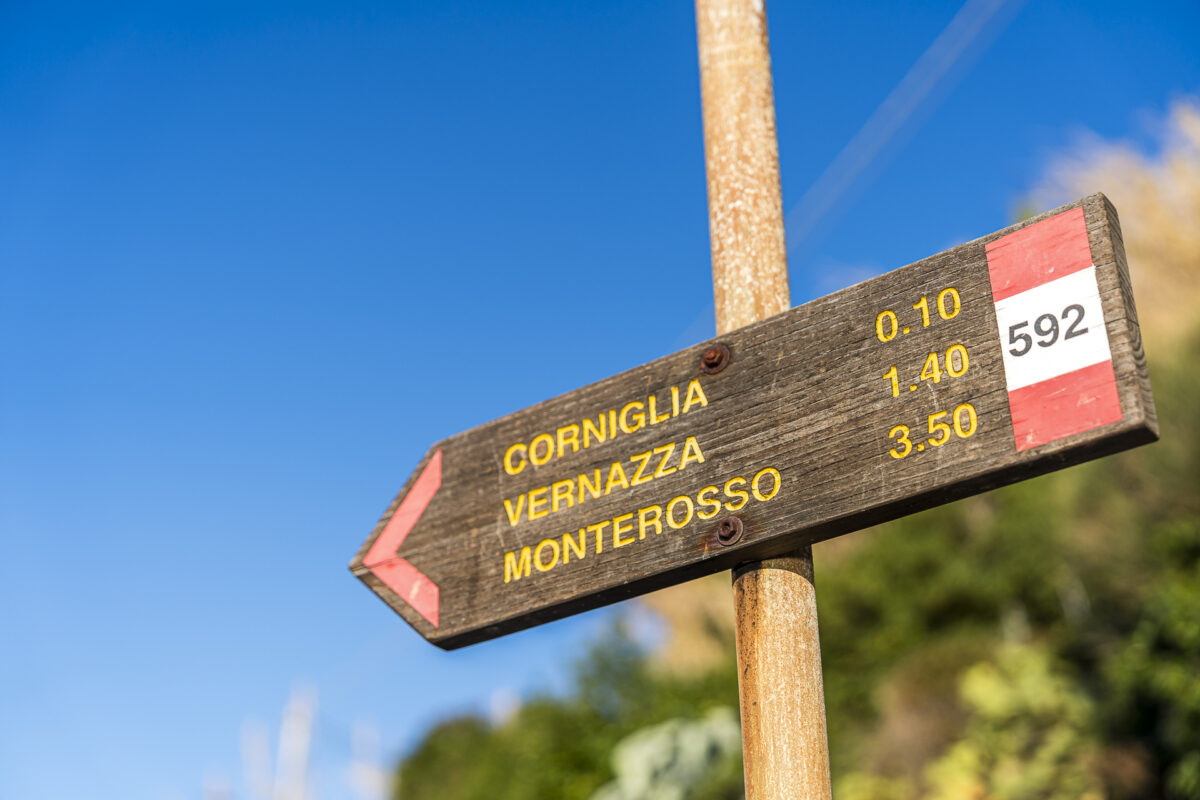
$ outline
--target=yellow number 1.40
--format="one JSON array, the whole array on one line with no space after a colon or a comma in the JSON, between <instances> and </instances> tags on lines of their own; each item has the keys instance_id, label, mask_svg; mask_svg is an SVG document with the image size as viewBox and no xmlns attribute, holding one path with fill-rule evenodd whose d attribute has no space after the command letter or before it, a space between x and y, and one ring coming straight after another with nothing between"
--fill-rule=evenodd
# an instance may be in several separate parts
<instances>
[{"instance_id":1,"label":"yellow number 1.40","mask_svg":"<svg viewBox=\"0 0 1200 800\"><path fill-rule=\"evenodd\" d=\"M894 398L899 396L899 392L898 371L896 366L893 366L881 376L886 379L890 379L892 395Z\"/></svg>"}]
</instances>

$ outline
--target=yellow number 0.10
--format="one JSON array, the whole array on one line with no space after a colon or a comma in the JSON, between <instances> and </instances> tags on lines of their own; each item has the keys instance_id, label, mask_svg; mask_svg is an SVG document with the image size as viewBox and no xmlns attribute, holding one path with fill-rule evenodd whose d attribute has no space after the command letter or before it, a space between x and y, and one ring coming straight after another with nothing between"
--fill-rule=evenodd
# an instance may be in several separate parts
<instances>
[{"instance_id":1,"label":"yellow number 0.10","mask_svg":"<svg viewBox=\"0 0 1200 800\"><path fill-rule=\"evenodd\" d=\"M876 324L877 338L882 342L888 342L895 338L899 329L898 320L895 313L890 310L885 310L877 316ZM885 334L885 326L891 330Z\"/></svg>"},{"instance_id":2,"label":"yellow number 0.10","mask_svg":"<svg viewBox=\"0 0 1200 800\"><path fill-rule=\"evenodd\" d=\"M937 300L938 312L940 317L945 320L949 320L957 316L961 308L961 300L959 294L955 288L951 287L939 293ZM946 304L947 299L952 301L951 309L947 309Z\"/></svg>"}]
</instances>

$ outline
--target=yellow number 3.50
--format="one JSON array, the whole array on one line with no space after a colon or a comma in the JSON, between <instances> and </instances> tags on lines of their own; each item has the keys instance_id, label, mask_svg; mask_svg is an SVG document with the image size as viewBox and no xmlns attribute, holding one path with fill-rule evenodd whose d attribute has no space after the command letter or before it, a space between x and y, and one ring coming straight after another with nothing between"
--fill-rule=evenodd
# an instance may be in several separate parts
<instances>
[{"instance_id":1,"label":"yellow number 3.50","mask_svg":"<svg viewBox=\"0 0 1200 800\"><path fill-rule=\"evenodd\" d=\"M895 447L889 450L890 455L894 458L901 459L907 456L913 450L913 444L909 438L910 430L906 425L897 425L890 430L889 434L889 438L898 438L898 445L902 446L904 450L898 451Z\"/></svg>"}]
</instances>

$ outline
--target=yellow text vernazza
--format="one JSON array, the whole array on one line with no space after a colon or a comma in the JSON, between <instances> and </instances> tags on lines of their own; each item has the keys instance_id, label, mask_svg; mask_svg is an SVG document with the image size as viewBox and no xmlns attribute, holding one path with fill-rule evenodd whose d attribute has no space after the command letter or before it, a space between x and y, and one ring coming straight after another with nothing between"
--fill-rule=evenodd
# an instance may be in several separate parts
<instances>
[{"instance_id":1,"label":"yellow text vernazza","mask_svg":"<svg viewBox=\"0 0 1200 800\"><path fill-rule=\"evenodd\" d=\"M589 552L599 555L607 548L614 551L647 538L648 532L658 535L685 527L695 519L711 520L723 510L736 512L752 501L766 502L778 495L782 484L780 472L768 466L748 477L734 476L719 485L705 486L693 495L685 494L581 527L576 530L504 553L504 580L505 584L584 559ZM503 500L504 515L511 527L540 519L594 499L656 480L705 462L704 454L695 436L685 435L601 467L555 481ZM562 457L707 407L709 402L698 379L693 379L684 387L674 385L660 395L653 394L556 429L554 433L542 433L506 448L502 461L506 474L515 477L531 465L538 468Z\"/></svg>"}]
</instances>

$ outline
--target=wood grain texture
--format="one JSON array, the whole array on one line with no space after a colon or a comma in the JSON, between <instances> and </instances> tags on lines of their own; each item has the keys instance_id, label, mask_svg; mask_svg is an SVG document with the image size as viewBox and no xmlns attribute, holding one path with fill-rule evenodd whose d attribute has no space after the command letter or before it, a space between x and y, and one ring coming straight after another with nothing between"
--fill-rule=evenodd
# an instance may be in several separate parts
<instances>
[{"instance_id":1,"label":"wood grain texture","mask_svg":"<svg viewBox=\"0 0 1200 800\"><path fill-rule=\"evenodd\" d=\"M732 353L731 363L715 376L702 373L699 359L712 343L702 344L449 438L433 446L408 483L439 448L443 453L443 484L399 552L441 588L440 625L432 626L362 566L362 558L409 488L405 486L351 564L352 570L426 638L444 648L463 646L756 559L784 555L814 542L1153 440L1157 426L1115 210L1102 195L1096 195L719 337ZM1123 417L1120 422L1016 453L984 246L997 236L1082 205L1098 280ZM780 470L781 489L769 502L751 502L736 512L744 524L744 536L730 547L717 543L715 526L729 511L616 548L606 543L604 551L505 583L504 555L612 518L742 476L748 478L766 466ZM657 394L660 411L669 403L669 386L685 386L695 378L704 389L707 406L509 476L501 465L507 446ZM502 502L537 487L599 469L693 435L705 458L681 471L512 526ZM901 423L922 434L928 414L970 402L980 420L975 435L898 460L889 455L888 430ZM951 344L964 344L971 358L967 374L935 383L914 380L929 352L944 353ZM934 318L927 329L914 322L913 302L952 286L961 294L961 312L951 320ZM876 314L893 308L910 330L884 345L875 335ZM917 388L894 398L881 375L892 364Z\"/></svg>"},{"instance_id":2,"label":"wood grain texture","mask_svg":"<svg viewBox=\"0 0 1200 800\"><path fill-rule=\"evenodd\" d=\"M735 602L738 609L737 629L739 684L747 798L803 798L815 800L832 796L817 614L811 548L806 546L797 555L744 564L734 571Z\"/></svg>"},{"instance_id":3,"label":"wood grain texture","mask_svg":"<svg viewBox=\"0 0 1200 800\"><path fill-rule=\"evenodd\" d=\"M781 312L790 307L774 104L765 8L761 0L697 0L696 9L713 276L717 332L731 331Z\"/></svg>"}]
</instances>

